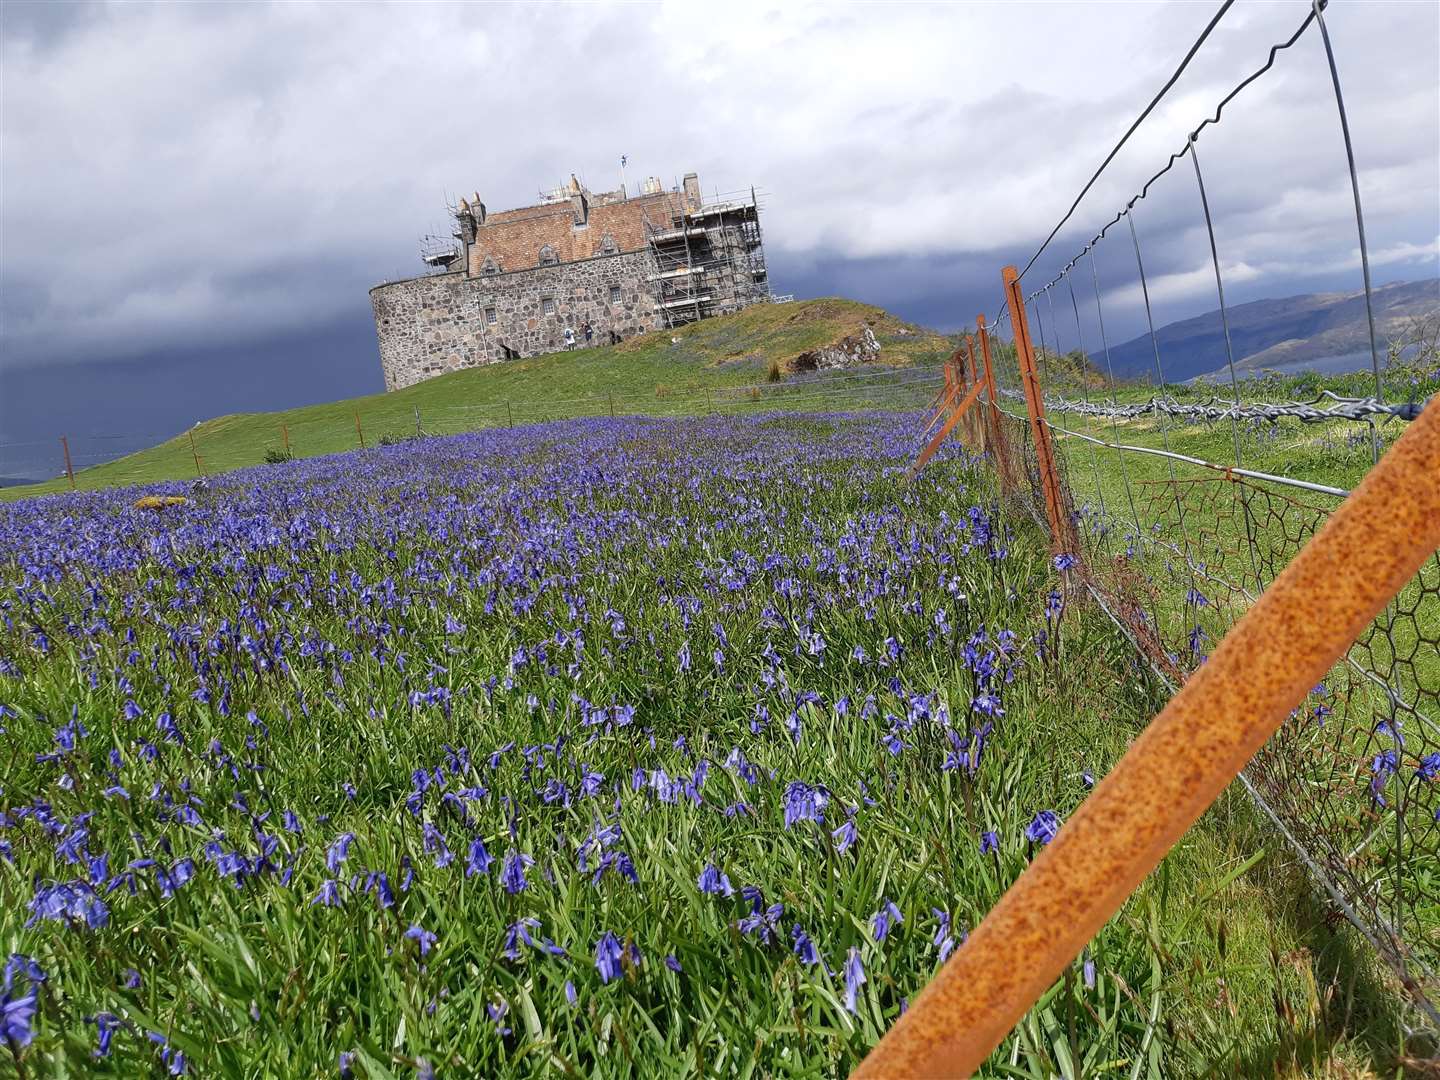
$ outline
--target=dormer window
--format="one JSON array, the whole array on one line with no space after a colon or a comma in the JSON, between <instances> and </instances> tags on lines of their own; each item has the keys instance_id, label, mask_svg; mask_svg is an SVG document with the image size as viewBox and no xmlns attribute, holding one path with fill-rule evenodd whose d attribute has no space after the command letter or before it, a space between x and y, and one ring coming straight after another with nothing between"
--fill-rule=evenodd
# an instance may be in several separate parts
<instances>
[{"instance_id":1,"label":"dormer window","mask_svg":"<svg viewBox=\"0 0 1440 1080\"><path fill-rule=\"evenodd\" d=\"M611 234L607 233L602 238L600 246L600 253L603 255L609 255L616 254L618 250L615 240Z\"/></svg>"},{"instance_id":2,"label":"dormer window","mask_svg":"<svg viewBox=\"0 0 1440 1080\"><path fill-rule=\"evenodd\" d=\"M538 263L541 266L548 266L557 265L559 261L558 257L553 247L547 244L540 249Z\"/></svg>"},{"instance_id":3,"label":"dormer window","mask_svg":"<svg viewBox=\"0 0 1440 1080\"><path fill-rule=\"evenodd\" d=\"M481 268L482 275L494 275L499 273L499 268L492 257L487 256Z\"/></svg>"}]
</instances>

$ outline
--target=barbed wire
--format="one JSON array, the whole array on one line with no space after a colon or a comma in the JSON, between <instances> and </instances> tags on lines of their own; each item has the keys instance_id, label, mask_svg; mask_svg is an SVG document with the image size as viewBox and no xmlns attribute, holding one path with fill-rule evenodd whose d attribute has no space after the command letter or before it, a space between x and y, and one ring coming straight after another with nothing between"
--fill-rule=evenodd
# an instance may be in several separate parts
<instances>
[{"instance_id":1,"label":"barbed wire","mask_svg":"<svg viewBox=\"0 0 1440 1080\"><path fill-rule=\"evenodd\" d=\"M1206 127L1220 123L1224 108L1245 88L1271 69L1279 52L1287 50L1293 46L1317 18L1316 6L1322 9L1327 5L1323 1L1314 6L1289 39L1271 46L1265 64L1252 73L1219 102L1213 116L1207 117L1187 136L1185 145L1170 156L1166 164L1145 182L1140 192L1127 201L1125 205L1066 265L1050 282L1029 294L1026 299L1031 299L1059 282L1138 202L1146 198L1151 186L1169 171L1182 158L1192 151L1192 144Z\"/></svg>"},{"instance_id":2,"label":"barbed wire","mask_svg":"<svg viewBox=\"0 0 1440 1080\"><path fill-rule=\"evenodd\" d=\"M1069 221L1083 199L1129 139L1165 96L1173 87L1215 28L1233 5L1233 0L1225 0L1193 44L1169 79L1134 121L1078 194L1069 209L1019 274L1021 279L1033 266L1065 224Z\"/></svg>"},{"instance_id":3,"label":"barbed wire","mask_svg":"<svg viewBox=\"0 0 1440 1080\"><path fill-rule=\"evenodd\" d=\"M1369 422L1375 417L1394 418L1409 421L1416 420L1430 399L1405 403L1384 403L1373 397L1344 397L1329 391L1321 391L1320 395L1311 402L1256 403L1234 402L1216 396L1195 404L1185 404L1168 397L1152 397L1148 402L1125 405L1099 403L1056 396L1046 398L1046 408L1050 411L1116 419L1131 419L1157 413L1189 419L1217 420L1260 420L1272 423L1286 417L1298 419L1304 424L1338 420ZM1009 390L1004 396L1015 395L1023 399L1023 394ZM1326 399L1334 403L1325 407L1319 407Z\"/></svg>"}]
</instances>

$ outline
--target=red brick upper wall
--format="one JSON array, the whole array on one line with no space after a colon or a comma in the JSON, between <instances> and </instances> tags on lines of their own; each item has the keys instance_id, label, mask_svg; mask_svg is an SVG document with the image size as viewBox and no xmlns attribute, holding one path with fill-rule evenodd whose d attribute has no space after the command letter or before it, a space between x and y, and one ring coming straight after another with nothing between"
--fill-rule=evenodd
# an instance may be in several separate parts
<instances>
[{"instance_id":1,"label":"red brick upper wall","mask_svg":"<svg viewBox=\"0 0 1440 1080\"><path fill-rule=\"evenodd\" d=\"M488 214L484 225L478 227L475 245L471 246L468 271L472 275L480 274L488 256L502 273L538 267L541 249L548 243L561 263L603 255L605 236L612 237L617 252L637 251L646 245L645 216L656 226L667 226L681 203L681 194L669 192L602 205L590 202L587 225L576 226L570 200Z\"/></svg>"}]
</instances>

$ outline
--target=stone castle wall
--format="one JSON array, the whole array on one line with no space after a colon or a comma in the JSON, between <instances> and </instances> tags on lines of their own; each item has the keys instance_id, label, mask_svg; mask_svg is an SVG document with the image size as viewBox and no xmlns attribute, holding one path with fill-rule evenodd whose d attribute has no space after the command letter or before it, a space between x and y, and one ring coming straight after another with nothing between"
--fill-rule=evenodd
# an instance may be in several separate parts
<instances>
[{"instance_id":1,"label":"stone castle wall","mask_svg":"<svg viewBox=\"0 0 1440 1080\"><path fill-rule=\"evenodd\" d=\"M657 328L655 303L646 283L655 266L649 251L644 250L512 272L472 277L457 272L425 276L382 285L370 290L386 390L398 389L450 371L564 349L563 331L568 325L583 345L582 327L587 320L593 328L595 345ZM553 301L553 312L545 312L545 300Z\"/></svg>"}]
</instances>

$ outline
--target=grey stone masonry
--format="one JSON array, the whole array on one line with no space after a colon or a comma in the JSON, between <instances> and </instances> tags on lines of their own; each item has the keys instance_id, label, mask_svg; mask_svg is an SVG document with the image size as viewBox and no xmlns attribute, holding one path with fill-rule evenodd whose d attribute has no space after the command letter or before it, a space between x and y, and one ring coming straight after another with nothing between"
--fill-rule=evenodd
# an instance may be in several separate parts
<instances>
[{"instance_id":1,"label":"grey stone masonry","mask_svg":"<svg viewBox=\"0 0 1440 1080\"><path fill-rule=\"evenodd\" d=\"M564 328L573 329L578 346L585 345L582 328L588 320L593 332L593 344L603 344L657 328L655 304L648 282L656 267L650 252L642 250L504 273L467 276L459 272L430 275L377 286L370 290L386 390L398 389L450 371L565 349Z\"/></svg>"}]
</instances>

